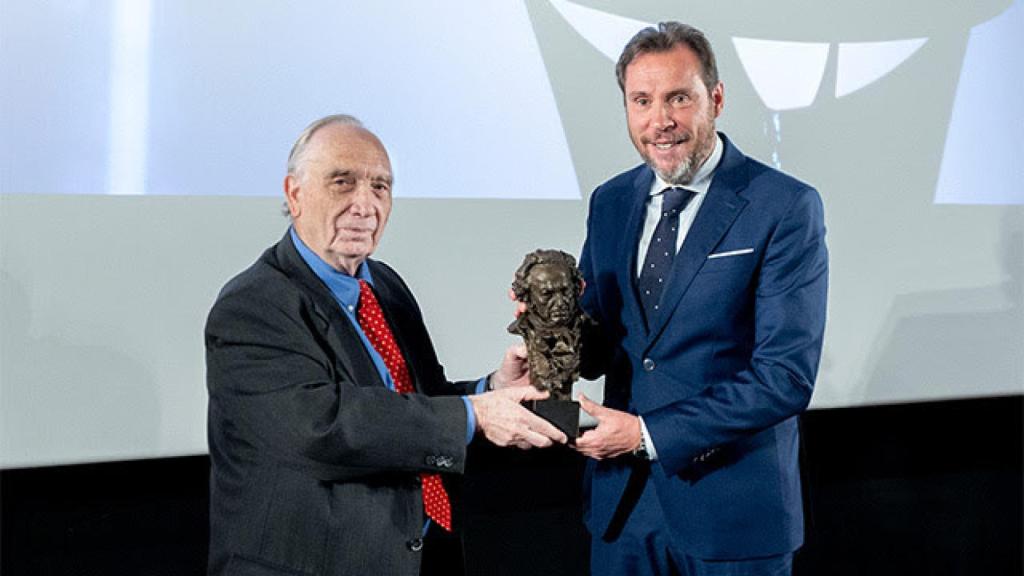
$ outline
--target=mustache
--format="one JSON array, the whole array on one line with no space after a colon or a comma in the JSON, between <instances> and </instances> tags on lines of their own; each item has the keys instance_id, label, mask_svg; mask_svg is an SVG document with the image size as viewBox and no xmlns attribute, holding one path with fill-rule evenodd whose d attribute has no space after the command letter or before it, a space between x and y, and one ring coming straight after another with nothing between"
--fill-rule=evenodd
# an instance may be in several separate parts
<instances>
[{"instance_id":1,"label":"mustache","mask_svg":"<svg viewBox=\"0 0 1024 576\"><path fill-rule=\"evenodd\" d=\"M676 132L670 131L664 131L662 132L657 132L653 137L647 136L641 137L641 141L645 144L653 144L661 141L668 140L675 144L685 143L693 139L692 133L685 131Z\"/></svg>"}]
</instances>

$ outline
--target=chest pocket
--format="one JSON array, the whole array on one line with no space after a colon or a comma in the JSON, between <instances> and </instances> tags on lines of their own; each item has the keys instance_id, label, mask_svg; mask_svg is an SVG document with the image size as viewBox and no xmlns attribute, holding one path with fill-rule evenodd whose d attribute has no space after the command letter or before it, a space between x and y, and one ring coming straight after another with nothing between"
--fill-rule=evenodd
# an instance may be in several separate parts
<instances>
[{"instance_id":1,"label":"chest pocket","mask_svg":"<svg viewBox=\"0 0 1024 576\"><path fill-rule=\"evenodd\" d=\"M732 249L716 250L709 256L700 270L700 274L714 274L731 271L753 270L759 262L760 254L753 248L738 248Z\"/></svg>"}]
</instances>

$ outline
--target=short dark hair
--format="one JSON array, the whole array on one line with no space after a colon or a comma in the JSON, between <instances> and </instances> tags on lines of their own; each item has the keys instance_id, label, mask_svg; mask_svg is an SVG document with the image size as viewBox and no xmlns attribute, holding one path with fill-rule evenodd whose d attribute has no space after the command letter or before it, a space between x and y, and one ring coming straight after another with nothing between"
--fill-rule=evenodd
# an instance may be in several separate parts
<instances>
[{"instance_id":1,"label":"short dark hair","mask_svg":"<svg viewBox=\"0 0 1024 576\"><path fill-rule=\"evenodd\" d=\"M688 47L697 55L702 67L702 79L709 94L719 82L716 60L710 43L703 32L691 26L673 21L659 23L656 27L647 27L640 31L627 43L615 67L619 88L624 91L626 67L641 54L667 52L680 45Z\"/></svg>"}]
</instances>

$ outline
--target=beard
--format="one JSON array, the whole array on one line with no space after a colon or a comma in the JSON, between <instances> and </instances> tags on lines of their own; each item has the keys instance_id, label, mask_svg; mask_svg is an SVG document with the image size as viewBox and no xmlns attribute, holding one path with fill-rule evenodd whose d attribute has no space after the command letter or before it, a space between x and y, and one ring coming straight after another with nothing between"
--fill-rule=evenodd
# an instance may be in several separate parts
<instances>
[{"instance_id":1,"label":"beard","mask_svg":"<svg viewBox=\"0 0 1024 576\"><path fill-rule=\"evenodd\" d=\"M670 184L677 185L689 185L700 168L709 156L713 149L716 135L714 123L708 123L707 130L702 131L702 137L696 144L691 152L685 157L680 162L671 172L665 172L656 167L654 163L648 155L644 154L644 160L661 179Z\"/></svg>"},{"instance_id":2,"label":"beard","mask_svg":"<svg viewBox=\"0 0 1024 576\"><path fill-rule=\"evenodd\" d=\"M689 185L700 168L710 155L714 147L716 138L715 112L713 102L709 102L695 126L698 139L690 153L685 156L675 168L668 172L660 170L637 138L634 143L645 162L659 177L667 183L674 185ZM692 136L693 132L688 132L686 136Z\"/></svg>"}]
</instances>

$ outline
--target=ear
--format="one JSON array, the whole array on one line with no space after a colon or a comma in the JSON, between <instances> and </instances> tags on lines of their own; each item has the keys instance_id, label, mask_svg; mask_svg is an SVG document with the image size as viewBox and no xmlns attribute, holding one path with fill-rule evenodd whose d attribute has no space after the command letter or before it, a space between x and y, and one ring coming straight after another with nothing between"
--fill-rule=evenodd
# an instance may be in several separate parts
<instances>
[{"instance_id":1,"label":"ear","mask_svg":"<svg viewBox=\"0 0 1024 576\"><path fill-rule=\"evenodd\" d=\"M714 109L714 117L718 118L722 111L724 106L724 83L720 80L711 92L711 99Z\"/></svg>"},{"instance_id":2,"label":"ear","mask_svg":"<svg viewBox=\"0 0 1024 576\"><path fill-rule=\"evenodd\" d=\"M283 186L290 215L294 221L301 213L300 200L301 190L299 180L297 176L293 174L288 174L284 180Z\"/></svg>"}]
</instances>

